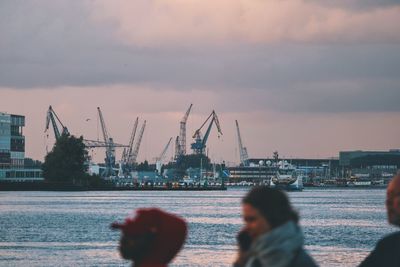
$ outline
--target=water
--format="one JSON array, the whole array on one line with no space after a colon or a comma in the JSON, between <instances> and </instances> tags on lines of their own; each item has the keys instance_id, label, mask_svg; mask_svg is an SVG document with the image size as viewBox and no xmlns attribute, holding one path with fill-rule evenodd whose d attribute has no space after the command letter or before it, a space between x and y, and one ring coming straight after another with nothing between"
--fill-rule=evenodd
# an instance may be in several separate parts
<instances>
[{"instance_id":1,"label":"water","mask_svg":"<svg viewBox=\"0 0 400 267\"><path fill-rule=\"evenodd\" d=\"M120 259L117 249L119 233L109 230L109 224L114 221L122 220L135 209L141 207L159 207L182 216L189 222L189 237L184 248L174 262L172 266L230 266L235 256L235 235L242 225L240 214L240 199L246 193L247 189L234 189L226 191L196 192L155 191L77 192L0 192L0 266L129 266L129 262ZM387 224L384 204L385 196L385 189L368 190L358 189L309 189L302 192L290 192L289 197L301 216L301 222L306 240L306 248L321 266L356 266L368 253L382 236L396 230Z\"/></svg>"}]
</instances>

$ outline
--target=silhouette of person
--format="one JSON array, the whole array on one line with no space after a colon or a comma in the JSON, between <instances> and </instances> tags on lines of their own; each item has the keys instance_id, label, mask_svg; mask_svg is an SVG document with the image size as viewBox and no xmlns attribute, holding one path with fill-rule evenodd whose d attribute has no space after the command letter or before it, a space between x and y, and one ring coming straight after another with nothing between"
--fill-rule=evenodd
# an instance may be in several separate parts
<instances>
[{"instance_id":1,"label":"silhouette of person","mask_svg":"<svg viewBox=\"0 0 400 267\"><path fill-rule=\"evenodd\" d=\"M182 247L185 241L187 233L187 229L186 222L182 219L176 216L155 208L141 209L137 210L135 218L127 218L124 223L114 223L110 226L114 229L120 229L122 233L120 241L119 250L122 257L132 261L132 266L145 267L164 267L168 265L177 254Z\"/></svg>"},{"instance_id":2,"label":"silhouette of person","mask_svg":"<svg viewBox=\"0 0 400 267\"><path fill-rule=\"evenodd\" d=\"M303 248L304 238L298 222L298 215L292 208L286 194L279 190L266 187L255 187L242 199L242 208L245 225L238 235L239 254L233 266L258 267L264 266L273 267L287 267L291 266L296 267L312 267L317 265L312 258L307 254Z\"/></svg>"},{"instance_id":3,"label":"silhouette of person","mask_svg":"<svg viewBox=\"0 0 400 267\"><path fill-rule=\"evenodd\" d=\"M381 266L390 267L394 266L399 267L400 265L400 230L385 237L378 242L375 248L360 265L360 267L366 267ZM386 205L388 221L391 224L400 227L400 174L397 174L388 185L387 190Z\"/></svg>"}]
</instances>

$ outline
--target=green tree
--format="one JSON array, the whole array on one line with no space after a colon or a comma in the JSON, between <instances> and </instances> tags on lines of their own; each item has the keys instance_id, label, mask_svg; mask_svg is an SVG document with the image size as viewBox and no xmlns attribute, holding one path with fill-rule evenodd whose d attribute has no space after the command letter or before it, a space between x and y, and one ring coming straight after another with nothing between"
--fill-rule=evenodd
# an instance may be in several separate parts
<instances>
[{"instance_id":1,"label":"green tree","mask_svg":"<svg viewBox=\"0 0 400 267\"><path fill-rule=\"evenodd\" d=\"M146 159L145 161L137 165L136 170L139 171L149 171L152 169L149 166L148 162Z\"/></svg>"},{"instance_id":2,"label":"green tree","mask_svg":"<svg viewBox=\"0 0 400 267\"><path fill-rule=\"evenodd\" d=\"M89 176L86 172L88 167L85 163L88 159L88 153L83 142L83 137L76 138L75 136L67 134L63 134L56 142L51 152L46 155L45 160L42 166L43 176L46 181L88 185L88 180Z\"/></svg>"}]
</instances>

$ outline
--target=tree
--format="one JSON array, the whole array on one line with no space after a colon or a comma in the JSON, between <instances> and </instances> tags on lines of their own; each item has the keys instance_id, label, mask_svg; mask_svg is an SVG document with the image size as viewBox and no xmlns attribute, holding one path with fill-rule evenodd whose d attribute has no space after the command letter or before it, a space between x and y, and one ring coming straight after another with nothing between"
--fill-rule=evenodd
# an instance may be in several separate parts
<instances>
[{"instance_id":1,"label":"tree","mask_svg":"<svg viewBox=\"0 0 400 267\"><path fill-rule=\"evenodd\" d=\"M79 184L83 183L87 186L89 176L86 172L88 167L85 163L88 159L88 153L83 142L83 137L76 138L75 136L67 134L63 134L56 142L51 152L46 155L45 160L42 166L43 176L46 181Z\"/></svg>"},{"instance_id":2,"label":"tree","mask_svg":"<svg viewBox=\"0 0 400 267\"><path fill-rule=\"evenodd\" d=\"M137 165L136 170L139 171L152 171L156 169L151 168L147 160L145 160L145 161Z\"/></svg>"}]
</instances>

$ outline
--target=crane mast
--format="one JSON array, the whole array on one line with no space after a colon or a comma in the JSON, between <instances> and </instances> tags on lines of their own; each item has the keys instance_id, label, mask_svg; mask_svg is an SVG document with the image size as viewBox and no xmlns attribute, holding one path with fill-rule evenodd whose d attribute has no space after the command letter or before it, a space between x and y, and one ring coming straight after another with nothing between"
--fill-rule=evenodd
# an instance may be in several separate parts
<instances>
[{"instance_id":1,"label":"crane mast","mask_svg":"<svg viewBox=\"0 0 400 267\"><path fill-rule=\"evenodd\" d=\"M106 167L102 174L102 176L106 177L111 176L115 173L113 168L115 165L115 146L112 138L110 137L109 136L100 107L97 107L99 117L105 145L106 145L106 154L105 163Z\"/></svg>"},{"instance_id":2,"label":"crane mast","mask_svg":"<svg viewBox=\"0 0 400 267\"><path fill-rule=\"evenodd\" d=\"M186 155L186 126L187 120L189 116L193 104L190 104L189 108L188 109L185 114L180 123L179 145L178 153L177 155L178 157L184 155Z\"/></svg>"},{"instance_id":3,"label":"crane mast","mask_svg":"<svg viewBox=\"0 0 400 267\"><path fill-rule=\"evenodd\" d=\"M132 165L135 163L136 163L137 158L142 139L146 124L146 120L145 120L139 132L138 141L136 143L132 153L128 159L128 163Z\"/></svg>"},{"instance_id":4,"label":"crane mast","mask_svg":"<svg viewBox=\"0 0 400 267\"><path fill-rule=\"evenodd\" d=\"M168 142L163 151L161 152L160 156L156 158L156 169L159 175L160 173L161 175L161 168L163 160L168 149L172 140L172 137L171 137Z\"/></svg>"},{"instance_id":5,"label":"crane mast","mask_svg":"<svg viewBox=\"0 0 400 267\"><path fill-rule=\"evenodd\" d=\"M109 142L108 131L107 131L103 116L101 111L100 107L97 107L99 118L101 125L101 127L103 135L104 142L107 144Z\"/></svg>"},{"instance_id":6,"label":"crane mast","mask_svg":"<svg viewBox=\"0 0 400 267\"><path fill-rule=\"evenodd\" d=\"M124 152L126 153L123 153L122 162L127 163L127 160L132 154L133 145L137 129L138 124L138 120L139 118L137 117L134 123L134 124L131 135L128 147Z\"/></svg>"},{"instance_id":7,"label":"crane mast","mask_svg":"<svg viewBox=\"0 0 400 267\"><path fill-rule=\"evenodd\" d=\"M205 149L208 138L213 124L215 124L217 128L219 135L222 135L222 133L219 121L217 115L214 110L212 112L200 127L200 128L196 130L192 137L193 138L195 139L195 142L191 144L191 148L192 148L195 154L204 154ZM203 138L202 138L201 134L201 130L204 126L209 120L211 117L211 120L205 134Z\"/></svg>"},{"instance_id":8,"label":"crane mast","mask_svg":"<svg viewBox=\"0 0 400 267\"><path fill-rule=\"evenodd\" d=\"M52 124L54 133L56 140L60 138L62 134L69 134L67 127L63 125L63 124L53 109L51 105L47 111L45 132L49 129L50 121ZM84 139L83 140L84 145L85 143L85 147L90 148L106 147L109 145L105 143L105 142L92 140ZM115 147L127 147L126 145L120 144L114 144ZM57 121L61 126L62 130L61 135L59 129L57 125Z\"/></svg>"},{"instance_id":9,"label":"crane mast","mask_svg":"<svg viewBox=\"0 0 400 267\"><path fill-rule=\"evenodd\" d=\"M240 157L240 161L243 166L248 166L248 157L247 148L243 146L243 145L240 132L239 125L237 120L235 120L236 124L238 139L239 151Z\"/></svg>"},{"instance_id":10,"label":"crane mast","mask_svg":"<svg viewBox=\"0 0 400 267\"><path fill-rule=\"evenodd\" d=\"M69 134L69 132L66 126L63 125L63 124L53 109L51 105L50 105L48 110L47 112L46 121L45 132L49 129L49 125L51 121L53 129L55 135L55 139L58 140L61 136L63 134ZM62 130L61 135L59 130L57 124L56 119L61 126Z\"/></svg>"},{"instance_id":11,"label":"crane mast","mask_svg":"<svg viewBox=\"0 0 400 267\"><path fill-rule=\"evenodd\" d=\"M104 142L100 141L91 140L83 139L83 142L86 148L93 148L106 147L106 154L105 163L106 167L104 171L100 174L105 178L114 174L115 158L115 147L122 147L126 148L126 145L118 144L114 143L112 138L108 134L102 113L98 106L98 112L101 124L103 134ZM50 123L51 121L56 140L58 140L61 136L65 134L69 134L67 127L63 125L63 124L51 106L50 105L47 112L46 121L45 132L48 131ZM59 128L57 125L57 121L61 128L61 134Z\"/></svg>"},{"instance_id":12,"label":"crane mast","mask_svg":"<svg viewBox=\"0 0 400 267\"><path fill-rule=\"evenodd\" d=\"M164 157L167 151L172 140L172 137L171 137L168 142L163 151L162 151L160 155L157 159L158 160L162 160Z\"/></svg>"},{"instance_id":13,"label":"crane mast","mask_svg":"<svg viewBox=\"0 0 400 267\"><path fill-rule=\"evenodd\" d=\"M175 159L178 160L179 158L179 151L180 147L179 136L176 136L175 143Z\"/></svg>"}]
</instances>

